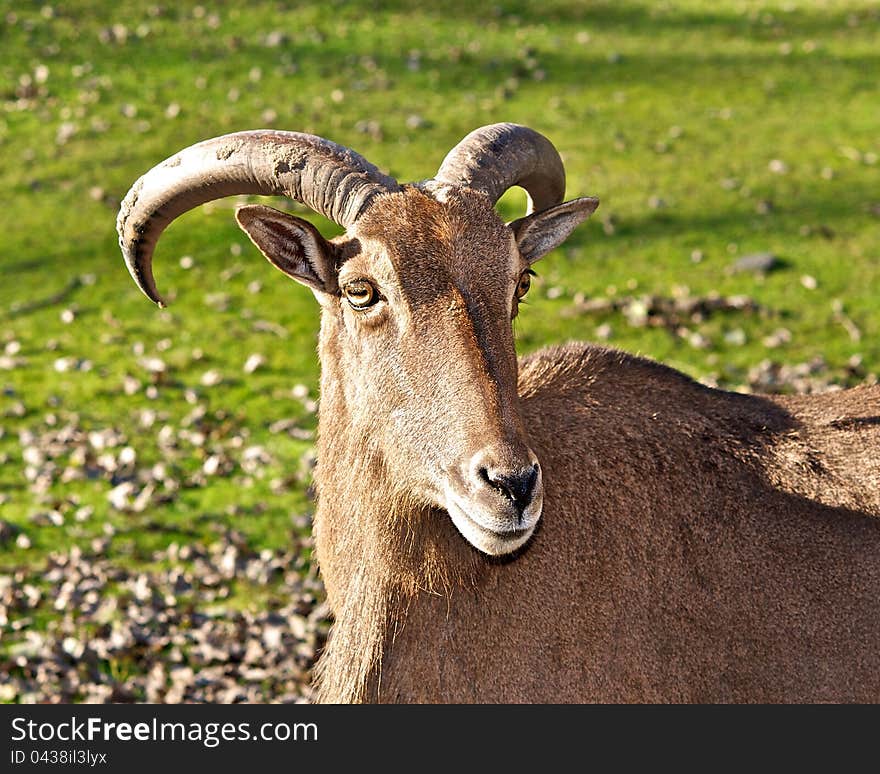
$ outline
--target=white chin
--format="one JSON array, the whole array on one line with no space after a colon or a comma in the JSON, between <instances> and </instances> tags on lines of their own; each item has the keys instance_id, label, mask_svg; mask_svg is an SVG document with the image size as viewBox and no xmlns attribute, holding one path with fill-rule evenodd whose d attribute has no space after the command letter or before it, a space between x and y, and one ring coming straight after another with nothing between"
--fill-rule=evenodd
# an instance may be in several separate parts
<instances>
[{"instance_id":1,"label":"white chin","mask_svg":"<svg viewBox=\"0 0 880 774\"><path fill-rule=\"evenodd\" d=\"M490 556L501 556L514 552L526 543L533 533L537 522L537 517L529 528L508 532L497 532L480 525L453 501L449 499L447 505L447 510L454 524L463 537L478 550Z\"/></svg>"}]
</instances>

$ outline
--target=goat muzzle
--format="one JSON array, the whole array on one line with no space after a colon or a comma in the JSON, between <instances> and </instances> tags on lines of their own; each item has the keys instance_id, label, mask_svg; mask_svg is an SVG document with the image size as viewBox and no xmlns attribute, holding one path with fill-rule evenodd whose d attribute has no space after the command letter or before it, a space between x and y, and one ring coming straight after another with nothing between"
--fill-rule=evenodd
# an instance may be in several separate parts
<instances>
[{"instance_id":1,"label":"goat muzzle","mask_svg":"<svg viewBox=\"0 0 880 774\"><path fill-rule=\"evenodd\" d=\"M495 556L508 554L522 547L531 536L541 516L543 504L543 481L541 467L535 455L528 449L513 454L509 448L494 449L490 447L475 453L457 475L451 475L445 489L445 506L455 526L466 540L483 553Z\"/></svg>"}]
</instances>

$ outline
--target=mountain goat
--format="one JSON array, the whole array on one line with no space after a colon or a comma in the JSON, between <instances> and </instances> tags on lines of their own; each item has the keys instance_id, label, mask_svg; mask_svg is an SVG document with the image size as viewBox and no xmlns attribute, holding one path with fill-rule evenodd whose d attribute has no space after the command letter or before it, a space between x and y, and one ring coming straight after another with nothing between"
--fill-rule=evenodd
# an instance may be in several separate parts
<instances>
[{"instance_id":1,"label":"mountain goat","mask_svg":"<svg viewBox=\"0 0 880 774\"><path fill-rule=\"evenodd\" d=\"M593 197L563 202L565 170L553 145L540 134L512 123L474 130L449 153L433 180L403 186L348 149L312 135L275 131L241 132L186 147L139 179L122 204L117 227L127 267L144 294L161 305L150 263L157 236L176 216L202 203L233 194L288 195L346 228L344 235L327 241L305 220L259 205L241 207L235 216L254 244L279 270L311 289L321 308L321 377L315 529L317 557L336 622L318 668L318 698L328 702L578 702L877 701L880 688L880 387L865 387L817 396L765 397L712 390L665 366L587 343L547 349L517 361L511 323L529 286L531 265L562 242L599 204ZM529 215L505 225L493 209L501 194L515 184L529 192Z\"/></svg>"}]
</instances>

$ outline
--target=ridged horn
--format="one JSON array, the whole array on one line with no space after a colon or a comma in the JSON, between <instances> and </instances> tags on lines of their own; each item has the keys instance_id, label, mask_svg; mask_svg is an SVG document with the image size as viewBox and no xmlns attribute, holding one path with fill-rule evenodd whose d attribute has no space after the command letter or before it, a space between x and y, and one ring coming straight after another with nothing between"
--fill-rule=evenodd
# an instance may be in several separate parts
<instances>
[{"instance_id":1,"label":"ridged horn","mask_svg":"<svg viewBox=\"0 0 880 774\"><path fill-rule=\"evenodd\" d=\"M127 266L134 280L147 297L163 307L152 273L152 254L160 234L176 217L208 201L239 194L286 195L346 228L354 223L378 195L400 190L400 185L354 151L322 138L308 134L269 130L256 130L230 134L207 140L181 150L142 176L132 187L122 202L117 221L120 246Z\"/></svg>"},{"instance_id":2,"label":"ridged horn","mask_svg":"<svg viewBox=\"0 0 880 774\"><path fill-rule=\"evenodd\" d=\"M508 188L519 185L529 194L529 213L546 209L563 201L565 190L565 172L561 158L552 143L544 136L527 127L511 123L497 123L476 129L459 142L447 155L434 178L438 183L473 189L486 193L494 204Z\"/></svg>"}]
</instances>

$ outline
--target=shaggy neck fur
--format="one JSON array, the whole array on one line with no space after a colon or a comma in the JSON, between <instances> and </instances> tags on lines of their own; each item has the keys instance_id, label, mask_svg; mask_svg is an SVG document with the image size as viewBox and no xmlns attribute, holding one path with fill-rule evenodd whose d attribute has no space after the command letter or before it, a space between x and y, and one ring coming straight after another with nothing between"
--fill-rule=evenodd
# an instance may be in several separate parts
<instances>
[{"instance_id":1,"label":"shaggy neck fur","mask_svg":"<svg viewBox=\"0 0 880 774\"><path fill-rule=\"evenodd\" d=\"M317 468L315 474L318 503L315 521L316 552L335 622L316 671L317 699L331 703L355 703L376 698L381 687L381 656L405 622L407 608L418 592L448 596L455 587L473 584L480 558L460 537L446 514L420 501L413 494L396 488L388 471L389 460L375 444L369 417L362 416L364 408L348 405L342 386L344 378L334 335L323 326L320 350L322 369Z\"/></svg>"}]
</instances>

